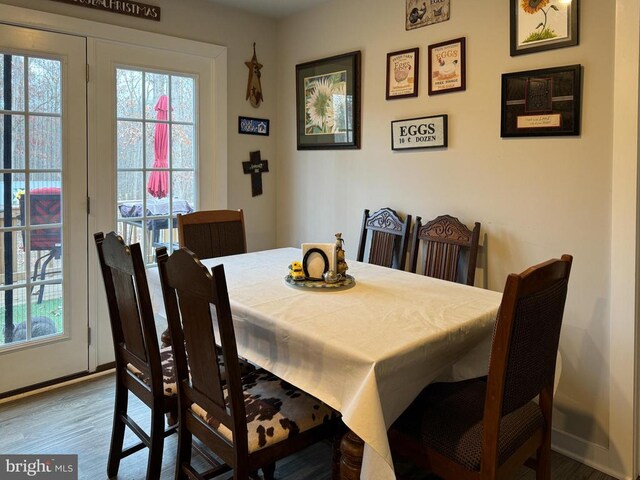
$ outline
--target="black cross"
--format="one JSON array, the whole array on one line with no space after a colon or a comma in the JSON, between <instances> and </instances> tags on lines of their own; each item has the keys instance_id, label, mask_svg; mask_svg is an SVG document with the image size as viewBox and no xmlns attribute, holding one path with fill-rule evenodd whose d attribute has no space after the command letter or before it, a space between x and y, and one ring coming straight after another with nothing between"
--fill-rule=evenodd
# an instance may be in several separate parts
<instances>
[{"instance_id":1,"label":"black cross","mask_svg":"<svg viewBox=\"0 0 640 480\"><path fill-rule=\"evenodd\" d=\"M259 150L254 152L250 152L250 161L242 162L243 166L243 170L245 174L251 174L252 194L253 197L263 194L262 183L262 172L269 172L268 164L268 160L261 160L261 155Z\"/></svg>"}]
</instances>

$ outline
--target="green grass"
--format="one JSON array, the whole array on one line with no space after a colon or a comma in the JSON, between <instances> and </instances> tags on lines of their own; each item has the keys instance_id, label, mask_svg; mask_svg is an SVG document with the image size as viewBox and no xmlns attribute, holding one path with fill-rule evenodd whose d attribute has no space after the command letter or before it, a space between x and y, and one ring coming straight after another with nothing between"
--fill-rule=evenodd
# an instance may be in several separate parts
<instances>
[{"instance_id":1,"label":"green grass","mask_svg":"<svg viewBox=\"0 0 640 480\"><path fill-rule=\"evenodd\" d=\"M551 39L557 37L557 34L552 29L546 28L541 31L536 31L531 33L523 42L524 43Z\"/></svg>"},{"instance_id":2,"label":"green grass","mask_svg":"<svg viewBox=\"0 0 640 480\"><path fill-rule=\"evenodd\" d=\"M41 316L50 318L55 324L58 332L63 332L62 298L55 299L45 300L40 304L35 303L35 295L31 307L31 318ZM14 304L13 309L13 317L14 325L23 321L26 319L26 304ZM4 327L4 321L0 326L0 345L5 344ZM7 309L6 305L0 308L0 318L5 320Z\"/></svg>"}]
</instances>

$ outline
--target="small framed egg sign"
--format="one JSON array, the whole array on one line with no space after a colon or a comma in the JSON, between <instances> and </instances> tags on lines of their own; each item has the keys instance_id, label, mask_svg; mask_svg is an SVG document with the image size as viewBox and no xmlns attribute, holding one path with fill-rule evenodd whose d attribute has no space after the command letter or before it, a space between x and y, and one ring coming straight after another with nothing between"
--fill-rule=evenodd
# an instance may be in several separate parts
<instances>
[{"instance_id":1,"label":"small framed egg sign","mask_svg":"<svg viewBox=\"0 0 640 480\"><path fill-rule=\"evenodd\" d=\"M392 150L401 150L425 148L446 148L448 145L448 114L439 115L402 120L391 121Z\"/></svg>"}]
</instances>

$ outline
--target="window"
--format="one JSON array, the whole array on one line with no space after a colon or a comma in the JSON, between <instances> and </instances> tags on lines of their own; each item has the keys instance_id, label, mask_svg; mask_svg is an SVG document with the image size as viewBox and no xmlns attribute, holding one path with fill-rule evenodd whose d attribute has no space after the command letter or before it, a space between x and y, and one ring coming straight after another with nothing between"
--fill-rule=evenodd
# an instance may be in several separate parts
<instances>
[{"instance_id":1,"label":"window","mask_svg":"<svg viewBox=\"0 0 640 480\"><path fill-rule=\"evenodd\" d=\"M189 213L195 209L197 196L195 179L196 165L196 83L194 78L182 74L164 73L123 67L116 69L117 123L117 201L116 212L119 232L124 238L126 243L141 242L145 262L153 264L155 257L154 249L159 246L167 246L170 251L177 247L176 214Z\"/></svg>"}]
</instances>

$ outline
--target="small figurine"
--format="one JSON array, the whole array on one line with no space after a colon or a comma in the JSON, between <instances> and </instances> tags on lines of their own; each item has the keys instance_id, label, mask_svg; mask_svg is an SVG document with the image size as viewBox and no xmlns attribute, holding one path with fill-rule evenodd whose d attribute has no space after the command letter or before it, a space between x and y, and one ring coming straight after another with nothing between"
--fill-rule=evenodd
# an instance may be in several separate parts
<instances>
[{"instance_id":1,"label":"small figurine","mask_svg":"<svg viewBox=\"0 0 640 480\"><path fill-rule=\"evenodd\" d=\"M336 267L337 273L338 278L342 278L346 273L348 266L345 260L345 252L343 248L344 241L342 238L341 233L335 233L336 241L336 257L337 263Z\"/></svg>"},{"instance_id":2,"label":"small figurine","mask_svg":"<svg viewBox=\"0 0 640 480\"><path fill-rule=\"evenodd\" d=\"M289 275L292 280L296 281L305 280L305 275L303 269L302 263L298 261L293 261L289 266Z\"/></svg>"},{"instance_id":3,"label":"small figurine","mask_svg":"<svg viewBox=\"0 0 640 480\"><path fill-rule=\"evenodd\" d=\"M329 270L323 274L323 278L326 283L329 284L333 284L338 282L339 280L338 276L334 270Z\"/></svg>"}]
</instances>

